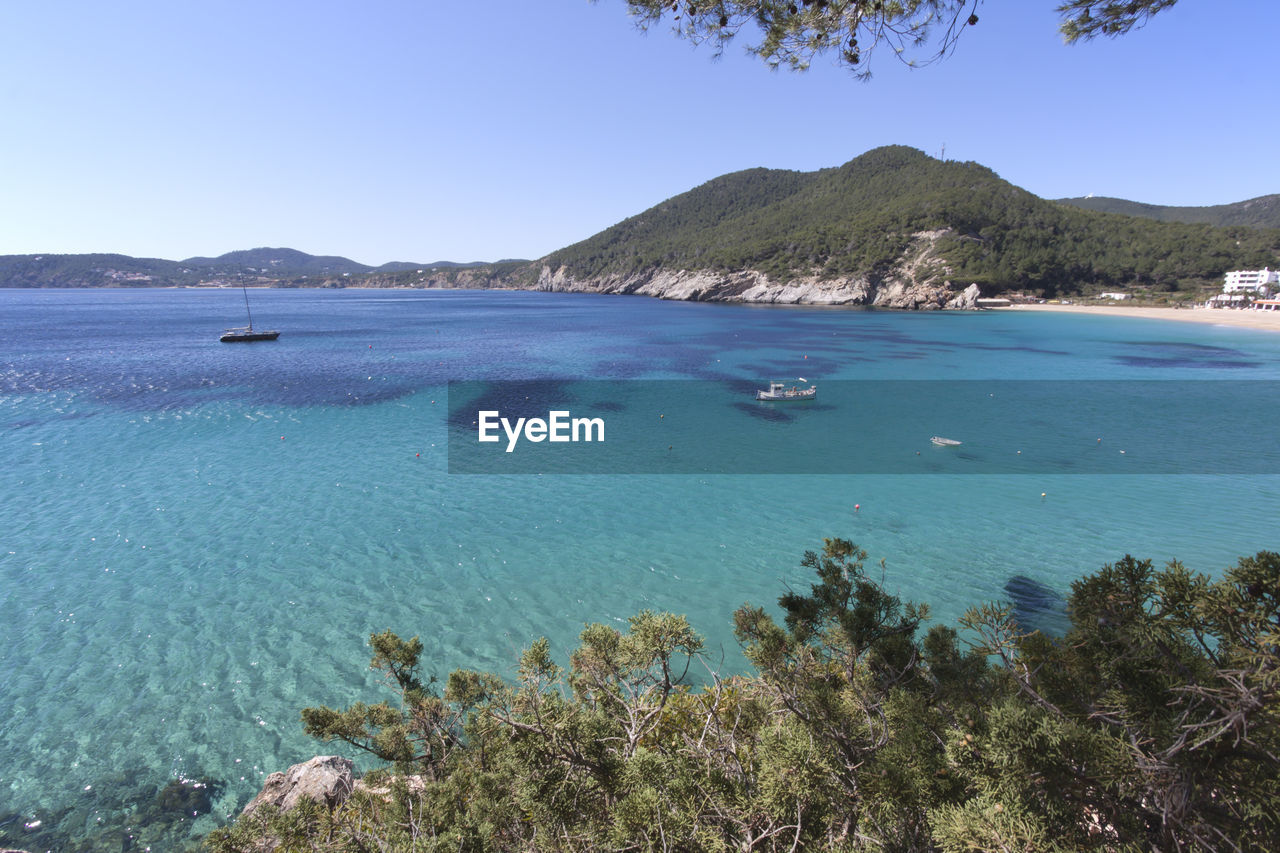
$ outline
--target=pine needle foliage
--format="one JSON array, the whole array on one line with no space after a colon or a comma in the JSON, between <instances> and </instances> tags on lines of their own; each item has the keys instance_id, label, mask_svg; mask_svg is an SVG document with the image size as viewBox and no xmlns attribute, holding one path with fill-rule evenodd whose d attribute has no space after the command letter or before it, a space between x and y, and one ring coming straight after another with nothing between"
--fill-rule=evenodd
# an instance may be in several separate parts
<instances>
[{"instance_id":1,"label":"pine needle foliage","mask_svg":"<svg viewBox=\"0 0 1280 853\"><path fill-rule=\"evenodd\" d=\"M912 68L930 65L950 55L968 28L978 25L981 0L627 0L628 9L643 30L667 22L676 34L697 45L710 44L718 55L739 37L754 41L746 49L773 68L807 69L816 57L827 55L862 79L871 79L870 62L878 48ZM1154 15L1174 5L1177 0L1068 0L1057 7L1062 35L1067 44L1096 37L1117 37L1145 24Z\"/></svg>"},{"instance_id":2,"label":"pine needle foliage","mask_svg":"<svg viewBox=\"0 0 1280 853\"><path fill-rule=\"evenodd\" d=\"M735 630L755 673L724 678L705 666L702 640L682 616L642 611L625 628L589 624L562 668L544 638L526 648L513 683L478 672L455 671L441 692L418 675L421 645L387 632L372 637L374 667L384 672L395 701L302 712L307 731L320 738L345 742L389 761L390 771L372 774L346 803L330 811L314 804L283 814L265 808L208 838L213 851L660 850L1104 851L1127 850L1274 851L1280 842L1280 553L1243 558L1216 580L1173 562L1162 570L1129 555L1074 583L1068 602L1069 631L1053 638L1019 624L1008 602L973 607L955 628L927 623L927 609L892 595L861 549L848 540L830 539L800 562L814 577L809 589L786 591L774 611L744 604L734 615Z\"/></svg>"}]
</instances>

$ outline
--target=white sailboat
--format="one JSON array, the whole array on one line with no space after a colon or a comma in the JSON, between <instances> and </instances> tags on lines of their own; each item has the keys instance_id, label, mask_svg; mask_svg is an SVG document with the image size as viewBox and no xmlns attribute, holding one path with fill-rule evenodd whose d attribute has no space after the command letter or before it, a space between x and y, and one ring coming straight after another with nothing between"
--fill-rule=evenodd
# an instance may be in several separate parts
<instances>
[{"instance_id":1,"label":"white sailboat","mask_svg":"<svg viewBox=\"0 0 1280 853\"><path fill-rule=\"evenodd\" d=\"M275 330L255 330L253 327L246 286L242 283L242 291L244 296L248 325L244 327L238 327L226 329L220 338L220 342L248 342L276 340L280 333Z\"/></svg>"}]
</instances>

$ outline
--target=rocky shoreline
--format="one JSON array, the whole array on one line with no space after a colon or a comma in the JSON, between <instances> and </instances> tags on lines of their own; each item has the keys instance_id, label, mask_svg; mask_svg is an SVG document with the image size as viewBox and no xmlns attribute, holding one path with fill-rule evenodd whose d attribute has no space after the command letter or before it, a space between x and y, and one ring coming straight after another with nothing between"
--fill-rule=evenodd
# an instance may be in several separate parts
<instances>
[{"instance_id":1,"label":"rocky shoreline","mask_svg":"<svg viewBox=\"0 0 1280 853\"><path fill-rule=\"evenodd\" d=\"M652 269L632 274L579 277L565 267L553 268L547 264L498 273L486 268L430 271L411 281L395 276L372 276L358 281L331 279L324 286L343 286L522 290L552 292L640 295L669 300L782 305L860 306L902 310L974 310L980 295L978 285L960 286L938 276L922 276L914 266L877 281L866 276L820 277L816 275L778 280L756 270L735 271Z\"/></svg>"},{"instance_id":2,"label":"rocky shoreline","mask_svg":"<svg viewBox=\"0 0 1280 853\"><path fill-rule=\"evenodd\" d=\"M80 851L115 849L128 853L149 849L194 850L201 847L202 833L192 833L191 817L212 811L212 795L219 786L216 782L172 779L157 791L153 803L121 803L122 811L130 811L129 828L116 827L112 822L92 828L84 834L65 835L65 828L44 827L41 820L32 820L25 831L29 838L10 837L0 844L0 853L35 853L39 850ZM354 792L365 791L378 795L382 790L368 786L356 777L352 760L337 756L319 756L267 776L260 791L242 810L239 817L246 818L265 805L286 813L306 800L310 800L330 810L342 805Z\"/></svg>"},{"instance_id":3,"label":"rocky shoreline","mask_svg":"<svg viewBox=\"0 0 1280 853\"><path fill-rule=\"evenodd\" d=\"M627 276L579 279L566 270L543 267L535 285L527 289L542 291L641 295L673 300L762 304L863 306L909 310L968 310L975 309L980 290L975 283L957 291L950 281L918 282L897 278L878 284L865 277L841 278L820 278L816 276L778 281L758 271L718 272L703 270L660 270Z\"/></svg>"},{"instance_id":4,"label":"rocky shoreline","mask_svg":"<svg viewBox=\"0 0 1280 853\"><path fill-rule=\"evenodd\" d=\"M284 812L294 808L304 799L312 800L331 809L341 805L360 784L356 779L352 760L337 756L317 756L305 762L291 766L287 771L271 773L264 781L263 789L242 809L241 816L247 816L263 806L272 806Z\"/></svg>"}]
</instances>

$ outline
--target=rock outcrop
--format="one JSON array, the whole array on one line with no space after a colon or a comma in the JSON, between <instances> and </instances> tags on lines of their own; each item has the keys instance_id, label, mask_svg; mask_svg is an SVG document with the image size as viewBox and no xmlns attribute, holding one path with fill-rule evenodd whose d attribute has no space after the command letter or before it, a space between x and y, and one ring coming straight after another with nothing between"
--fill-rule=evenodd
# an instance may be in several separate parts
<instances>
[{"instance_id":1,"label":"rock outcrop","mask_svg":"<svg viewBox=\"0 0 1280 853\"><path fill-rule=\"evenodd\" d=\"M272 805L283 811L290 810L306 797L331 808L342 804L350 796L355 783L352 760L336 756L317 756L301 764L293 765L288 771L271 773L266 779L262 790L243 810L243 815L248 815L261 806Z\"/></svg>"},{"instance_id":2,"label":"rock outcrop","mask_svg":"<svg viewBox=\"0 0 1280 853\"><path fill-rule=\"evenodd\" d=\"M821 278L814 276L777 281L759 271L721 272L702 270L660 270L623 277L615 276L579 280L566 270L543 267L534 289L545 291L642 295L674 300L779 304L828 305L859 305L903 309L962 309L975 307L978 291L976 284L958 292L948 280L922 281L895 277L876 283L865 277Z\"/></svg>"},{"instance_id":3,"label":"rock outcrop","mask_svg":"<svg viewBox=\"0 0 1280 853\"><path fill-rule=\"evenodd\" d=\"M980 296L980 290L976 284L971 284L945 304L944 308L955 310L976 310L977 306L977 301Z\"/></svg>"},{"instance_id":4,"label":"rock outcrop","mask_svg":"<svg viewBox=\"0 0 1280 853\"><path fill-rule=\"evenodd\" d=\"M950 228L913 233L896 262L888 269L874 273L839 276L821 275L818 271L779 279L756 269L727 270L650 267L639 271L587 273L554 262L554 255L539 261L507 263L464 268L435 268L419 270L409 277L398 273L379 273L326 279L322 286L400 287L423 288L533 290L537 291L639 295L671 300L794 305L865 306L908 310L975 309L979 293L976 285L961 286L951 281L953 270L942 255L940 245L955 234Z\"/></svg>"},{"instance_id":5,"label":"rock outcrop","mask_svg":"<svg viewBox=\"0 0 1280 853\"><path fill-rule=\"evenodd\" d=\"M653 269L626 275L610 274L580 279L566 268L542 265L535 281L510 281L507 286L545 291L643 295L672 300L813 305L859 305L911 310L974 309L979 290L973 283L960 291L948 278L952 271L940 257L937 249L940 239L952 233L947 230L916 232L897 264L883 276L822 277L816 274L779 280L757 270L734 271Z\"/></svg>"}]
</instances>

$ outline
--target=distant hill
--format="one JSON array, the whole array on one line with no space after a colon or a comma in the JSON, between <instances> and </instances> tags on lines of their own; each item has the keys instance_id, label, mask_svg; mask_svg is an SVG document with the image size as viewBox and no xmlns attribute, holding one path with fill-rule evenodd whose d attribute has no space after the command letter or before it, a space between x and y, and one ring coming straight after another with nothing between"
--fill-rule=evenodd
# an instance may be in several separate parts
<instances>
[{"instance_id":1,"label":"distant hill","mask_svg":"<svg viewBox=\"0 0 1280 853\"><path fill-rule=\"evenodd\" d=\"M180 262L185 266L226 271L249 270L266 274L277 272L292 275L314 275L370 272L376 268L341 257L333 256L315 256L287 248L259 248L255 249L235 251L213 258L194 257Z\"/></svg>"},{"instance_id":2,"label":"distant hill","mask_svg":"<svg viewBox=\"0 0 1280 853\"><path fill-rule=\"evenodd\" d=\"M46 287L163 286L186 282L191 273L178 262L158 259L138 258L115 254L76 254L70 255L34 254L0 256L0 286L12 288L21 287Z\"/></svg>"},{"instance_id":3,"label":"distant hill","mask_svg":"<svg viewBox=\"0 0 1280 853\"><path fill-rule=\"evenodd\" d=\"M132 257L116 254L36 254L0 256L0 287L124 287L191 286L245 283L258 285L293 286L333 286L343 284L369 283L377 287L390 273L406 277L404 286L412 286L425 271L438 269L461 270L494 265L445 262L434 264L395 262L373 267L338 256L315 256L287 248L259 248L232 252L216 257L194 257L179 261Z\"/></svg>"},{"instance_id":4,"label":"distant hill","mask_svg":"<svg viewBox=\"0 0 1280 853\"><path fill-rule=\"evenodd\" d=\"M985 295L1016 289L1049 294L1132 288L1166 291L1211 285L1229 268L1275 266L1280 258L1280 231L1173 223L1088 211L1044 200L1009 183L979 164L936 160L914 149L893 146L872 150L842 166L806 173L755 168L717 178L547 257L543 286L692 298L791 301L786 286L809 289L805 301L848 301L884 304L882 294L929 286L935 291L923 299L940 305L942 283L951 289L976 282Z\"/></svg>"},{"instance_id":5,"label":"distant hill","mask_svg":"<svg viewBox=\"0 0 1280 853\"><path fill-rule=\"evenodd\" d=\"M812 172L754 169L723 175L536 261L510 260L487 264L393 262L374 269L340 257L317 257L287 249L256 249L179 262L112 255L28 255L0 257L0 287L210 285L241 282L289 287L488 287L642 294L675 299L872 305L909 308L967 307L977 298L1014 290L1048 296L1122 289L1164 297L1218 288L1225 270L1280 266L1280 229L1255 227L1280 197L1271 196L1222 207L1221 226L1130 215L1135 203L1101 199L1086 200L1112 209L1096 211L1073 203L1047 201L1013 185L978 163L936 160L913 148L890 146L872 150L843 165ZM1220 208L1159 208L1150 210L1214 211Z\"/></svg>"},{"instance_id":6,"label":"distant hill","mask_svg":"<svg viewBox=\"0 0 1280 853\"><path fill-rule=\"evenodd\" d=\"M1280 194L1273 194L1231 204L1195 207L1161 206L1107 197L1058 198L1058 203L1095 211L1147 218L1166 222L1199 223L1222 227L1280 228Z\"/></svg>"}]
</instances>

